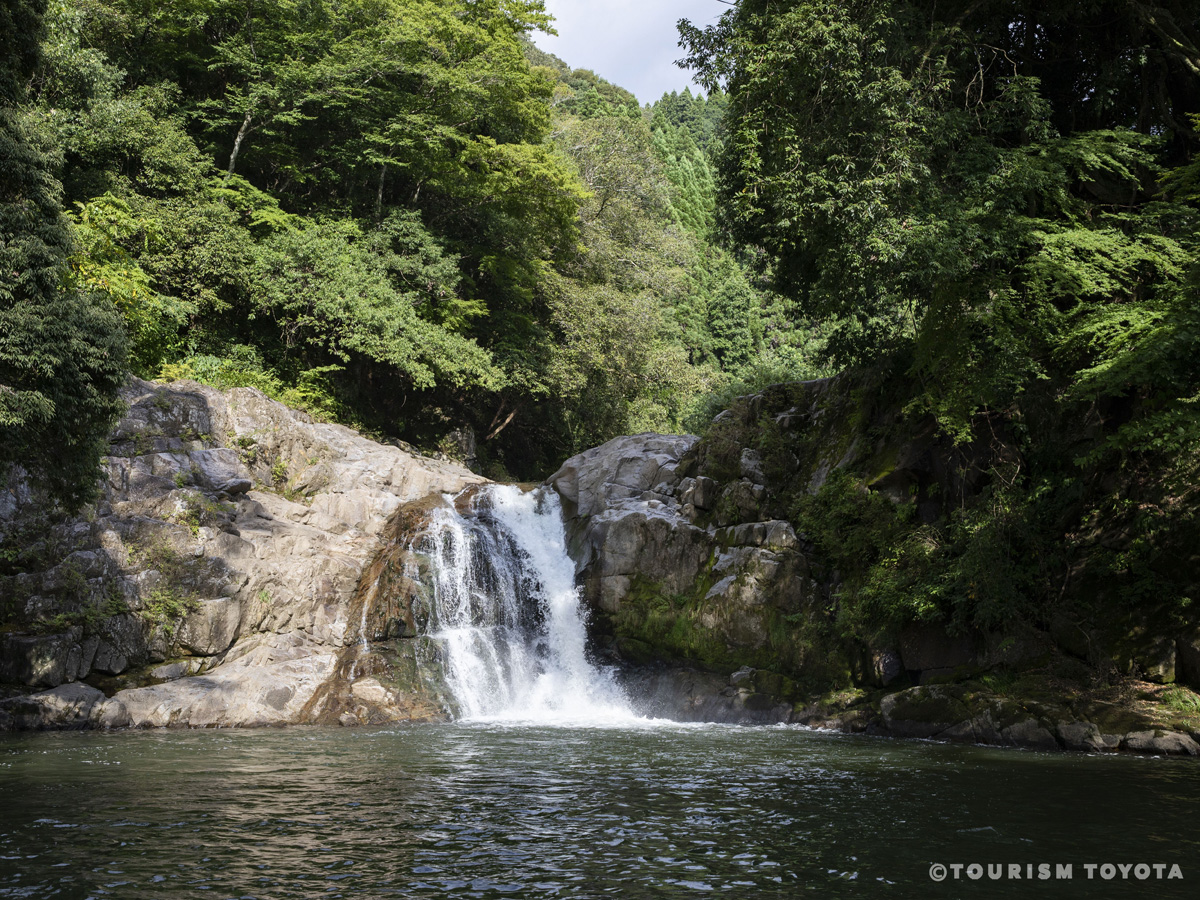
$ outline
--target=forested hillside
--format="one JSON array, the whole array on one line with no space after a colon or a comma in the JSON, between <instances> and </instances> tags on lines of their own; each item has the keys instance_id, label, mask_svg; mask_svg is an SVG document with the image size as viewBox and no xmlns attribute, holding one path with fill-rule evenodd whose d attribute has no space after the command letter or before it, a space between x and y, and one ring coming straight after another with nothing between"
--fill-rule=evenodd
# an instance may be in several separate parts
<instances>
[{"instance_id":1,"label":"forested hillside","mask_svg":"<svg viewBox=\"0 0 1200 900\"><path fill-rule=\"evenodd\" d=\"M537 34L553 26L540 0L357 0L336 4L276 1L3 0L0 129L4 173L0 198L0 469L23 466L70 506L86 500L123 374L257 387L316 416L430 449L466 455L474 438L480 471L497 479L542 477L569 454L632 431L707 432L702 461L753 444L788 494L772 501L808 540L830 576L829 635L865 646L916 621L964 632L1033 623L1067 641L1105 631L1139 645L1122 658L1150 660L1154 636L1195 629L1200 537L1200 20L1192 3L1101 0L1044 6L1020 0L948 3L743 0L706 30L681 22L684 52L707 94L671 94L643 107L627 90L536 49ZM962 471L923 480L894 459L840 472L812 494L787 462L801 452L746 407L710 428L714 412L764 385L841 372L855 399L859 447L934 441Z\"/></svg>"},{"instance_id":2,"label":"forested hillside","mask_svg":"<svg viewBox=\"0 0 1200 900\"><path fill-rule=\"evenodd\" d=\"M931 426L967 480L957 496L936 495L937 479L921 481L895 458L831 479L814 498L798 491L791 512L840 580L830 612L843 636L871 642L914 620L941 624L958 633L1037 626L1080 657L1161 676L1175 652L1167 634L1195 633L1200 587L1200 191L1200 10L1193 3L1114 0L1044 4L1014 0L940 3L743 0L713 27L681 26L690 61L708 88L728 91L727 139L718 164L720 228L732 244L759 248L760 274L803 315L827 324L829 359L855 377L865 440L893 446ZM767 453L784 451L765 426L756 439Z\"/></svg>"},{"instance_id":3,"label":"forested hillside","mask_svg":"<svg viewBox=\"0 0 1200 900\"><path fill-rule=\"evenodd\" d=\"M530 39L551 25L539 0L358 0L336 4L269 0L156 4L122 0L6 0L5 43L23 42L5 57L6 203L40 205L54 262L36 303L5 284L5 315L46 315L80 339L108 349L107 364L119 372L127 336L129 370L146 378L194 378L219 386L252 385L320 417L351 423L379 436L457 452L471 428L483 470L499 477L541 475L570 453L625 431L679 429L706 418L709 394L761 373L805 371L813 364L807 332L797 329L785 303L746 274L745 259L714 244L711 153L718 144L723 97L673 96L645 108L623 89L538 51ZM5 459L37 470L41 446L63 436L38 418L31 390L59 389L70 420L92 441L58 493L75 499L88 493L95 438L111 415L112 373L89 374L86 391L63 368L91 359L63 335L41 330L25 339L60 361L5 374ZM73 325L49 307L66 303L90 320Z\"/></svg>"}]
</instances>

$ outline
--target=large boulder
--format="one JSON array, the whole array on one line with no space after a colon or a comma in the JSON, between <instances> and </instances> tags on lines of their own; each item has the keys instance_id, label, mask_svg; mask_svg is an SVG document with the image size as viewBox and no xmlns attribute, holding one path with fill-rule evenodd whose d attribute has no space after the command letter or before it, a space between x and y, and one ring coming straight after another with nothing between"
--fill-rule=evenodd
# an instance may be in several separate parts
<instances>
[{"instance_id":1,"label":"large boulder","mask_svg":"<svg viewBox=\"0 0 1200 900\"><path fill-rule=\"evenodd\" d=\"M1180 637L1176 642L1176 676L1178 681L1185 684L1194 689L1200 690L1200 638L1194 635L1186 637Z\"/></svg>"},{"instance_id":2,"label":"large boulder","mask_svg":"<svg viewBox=\"0 0 1200 900\"><path fill-rule=\"evenodd\" d=\"M90 649L94 657L95 649L82 641L82 628L73 627L60 634L40 635L0 634L0 681L12 682L38 687L52 687L72 681L87 671L86 649Z\"/></svg>"},{"instance_id":3,"label":"large boulder","mask_svg":"<svg viewBox=\"0 0 1200 900\"><path fill-rule=\"evenodd\" d=\"M15 697L0 701L0 722L5 726L1 730L47 730L80 729L97 726L106 700L104 694L95 688L79 683L71 683L31 695Z\"/></svg>"},{"instance_id":4,"label":"large boulder","mask_svg":"<svg viewBox=\"0 0 1200 900\"><path fill-rule=\"evenodd\" d=\"M680 480L677 474L679 460L699 441L696 437L646 433L637 435L619 437L568 459L548 480L563 499L564 510L570 518L584 518L598 514L627 500L664 502L671 499Z\"/></svg>"}]
</instances>

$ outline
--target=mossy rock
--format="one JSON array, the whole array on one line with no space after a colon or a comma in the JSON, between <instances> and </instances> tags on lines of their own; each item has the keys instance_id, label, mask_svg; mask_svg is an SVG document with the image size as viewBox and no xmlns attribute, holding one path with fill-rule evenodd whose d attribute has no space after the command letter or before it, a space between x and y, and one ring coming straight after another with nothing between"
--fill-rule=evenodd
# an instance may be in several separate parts
<instances>
[{"instance_id":1,"label":"mossy rock","mask_svg":"<svg viewBox=\"0 0 1200 900\"><path fill-rule=\"evenodd\" d=\"M799 684L787 676L776 672L759 669L753 673L751 681L756 691L766 694L785 702L795 704L804 698L805 693Z\"/></svg>"},{"instance_id":2,"label":"mossy rock","mask_svg":"<svg viewBox=\"0 0 1200 900\"><path fill-rule=\"evenodd\" d=\"M659 661L659 657L651 643L632 637L623 636L616 639L616 648L618 653L623 660L636 665L650 664Z\"/></svg>"},{"instance_id":3,"label":"mossy rock","mask_svg":"<svg viewBox=\"0 0 1200 900\"><path fill-rule=\"evenodd\" d=\"M905 690L885 697L882 703L882 709L889 722L915 723L919 725L931 726L931 734L967 720L984 710L986 706L971 704L971 699L979 696L960 686L923 686Z\"/></svg>"},{"instance_id":4,"label":"mossy rock","mask_svg":"<svg viewBox=\"0 0 1200 900\"><path fill-rule=\"evenodd\" d=\"M1074 711L1081 719L1094 723L1103 734L1123 734L1144 730L1153 727L1153 722L1140 712L1125 706L1106 702L1092 701L1077 706Z\"/></svg>"}]
</instances>

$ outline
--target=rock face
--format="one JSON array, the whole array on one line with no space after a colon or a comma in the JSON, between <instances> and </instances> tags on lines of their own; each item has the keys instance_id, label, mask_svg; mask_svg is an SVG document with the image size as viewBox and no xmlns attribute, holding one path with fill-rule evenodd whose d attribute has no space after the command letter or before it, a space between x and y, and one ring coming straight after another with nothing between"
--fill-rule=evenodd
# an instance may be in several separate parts
<instances>
[{"instance_id":1,"label":"rock face","mask_svg":"<svg viewBox=\"0 0 1200 900\"><path fill-rule=\"evenodd\" d=\"M1052 652L1051 637L1040 633L1009 635L949 635L937 625L911 625L898 631L893 646L873 647L856 662L829 627L830 583L813 577L812 548L780 515L767 468L780 463L735 443L720 449L724 463L694 437L644 434L619 438L568 460L548 481L562 497L570 548L602 650L625 667L625 684L640 713L676 719L751 723L792 722L841 730L1050 750L1113 751L1191 755L1200 753L1195 735L1152 704L1065 701L1044 688L1034 692L1041 701L998 694L976 679L988 671L1043 664ZM813 491L845 460L874 452L839 441L820 414L829 383L792 386L784 426L825 428L803 486ZM1196 642L1180 642L1157 668L1144 663L1144 690L1161 690L1149 682L1167 680L1168 662L1192 679L1200 668ZM917 469L937 468L928 459L907 450L893 457L877 489L903 491ZM768 405L749 416L760 421ZM813 685L843 685L834 692Z\"/></svg>"},{"instance_id":2,"label":"rock face","mask_svg":"<svg viewBox=\"0 0 1200 900\"><path fill-rule=\"evenodd\" d=\"M791 721L792 705L773 695L757 690L748 670L741 670L728 678L683 667L654 667L627 672L623 684L639 715L688 722L710 722L765 725Z\"/></svg>"},{"instance_id":3,"label":"rock face","mask_svg":"<svg viewBox=\"0 0 1200 900\"><path fill-rule=\"evenodd\" d=\"M70 723L205 726L282 724L320 720L324 711L309 704L324 686L348 674L341 665L349 647L360 656L362 608L353 609L361 576L382 548L388 524L401 505L484 481L463 467L370 441L341 426L316 423L248 388L223 392L188 381L162 386L135 379L124 392L130 409L111 437L101 501L86 517L52 524L37 521L37 501L18 483L0 498L0 532L22 548L13 572L0 577L0 592L8 625L0 637L0 682L55 690L19 700L7 713L10 727L39 727L35 708L45 707L44 725L67 723L61 698L83 690L82 678L111 690L135 683L71 715ZM376 691L354 686L364 719L428 718L445 712L376 682ZM383 672L393 665L381 658L370 664ZM39 541L20 543L26 534L42 534Z\"/></svg>"},{"instance_id":4,"label":"rock face","mask_svg":"<svg viewBox=\"0 0 1200 900\"><path fill-rule=\"evenodd\" d=\"M30 696L20 696L0 701L0 730L68 730L92 727L122 727L129 724L128 718L117 715L119 708L107 703L103 692L85 684L70 683Z\"/></svg>"},{"instance_id":5,"label":"rock face","mask_svg":"<svg viewBox=\"0 0 1200 900\"><path fill-rule=\"evenodd\" d=\"M221 392L189 382L165 386L134 380L125 393L130 409L112 436L100 503L80 518L48 522L37 498L15 481L0 498L0 729L367 724L445 719L454 705L441 676L444 649L424 632L430 613L431 560L416 540L445 492L465 503L483 479L455 464L367 440L342 427L315 423L247 388ZM624 666L624 680L641 713L678 719L753 723L796 722L816 727L1055 750L1200 755L1196 716L1164 714L1163 709L1186 710L1195 698L1169 681L1200 685L1200 643L1193 635L1141 646L1135 667L1146 676L1135 699L1024 698L986 673L1045 659L1072 639L1071 623L1051 624L1051 634L949 636L940 627L911 626L854 659L831 626L831 574L814 575L813 547L785 520L777 495L781 454L708 438L643 434L616 439L568 460L548 481L562 497L569 542L601 651ZM744 420L816 430L800 488L812 491L846 460L870 453L840 439L830 423L830 383L809 383L745 404ZM907 450L892 456L872 489L902 493L938 466ZM944 477L971 477L962 467Z\"/></svg>"},{"instance_id":6,"label":"rock face","mask_svg":"<svg viewBox=\"0 0 1200 900\"><path fill-rule=\"evenodd\" d=\"M680 466L698 438L645 434L619 438L570 459L548 481L563 498L570 544L587 599L597 614L597 631L612 640L611 649L622 661L645 662L674 654L681 659L695 659L717 668L739 659L764 658L780 651L775 640L784 617L803 609L811 594L806 564L797 536L788 522L771 519L722 525L712 513L719 501L714 480L684 476ZM731 487L753 498L762 486L753 483L754 464L746 465L746 475Z\"/></svg>"}]
</instances>

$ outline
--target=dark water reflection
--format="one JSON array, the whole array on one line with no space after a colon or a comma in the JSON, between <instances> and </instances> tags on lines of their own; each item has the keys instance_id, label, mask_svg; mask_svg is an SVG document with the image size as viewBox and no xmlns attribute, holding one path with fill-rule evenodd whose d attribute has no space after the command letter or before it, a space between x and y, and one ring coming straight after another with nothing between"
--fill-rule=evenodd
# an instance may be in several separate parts
<instances>
[{"instance_id":1,"label":"dark water reflection","mask_svg":"<svg viewBox=\"0 0 1200 900\"><path fill-rule=\"evenodd\" d=\"M1055 755L814 734L787 728L671 727L641 730L519 728L462 724L374 731L321 729L7 736L0 740L0 897L227 898L358 897L666 897L713 893L739 897L1200 897L1200 770L1195 761ZM933 863L1072 863L1072 881L930 880ZM1178 863L1184 880L1115 880L1087 879L1084 863Z\"/></svg>"}]
</instances>

